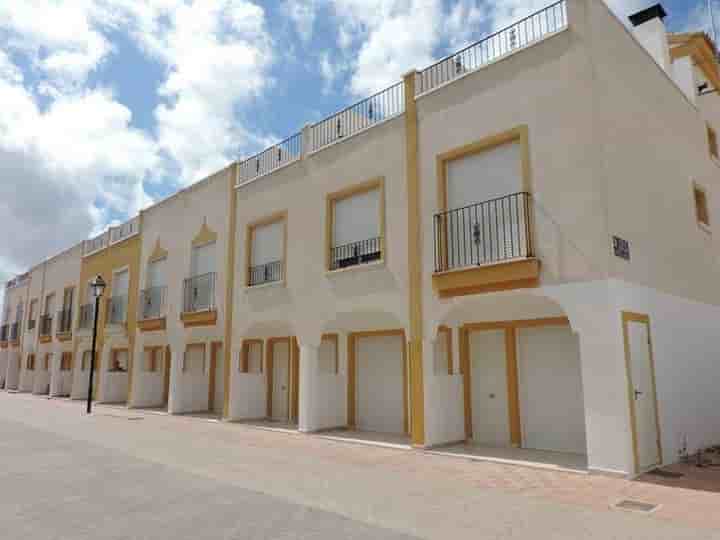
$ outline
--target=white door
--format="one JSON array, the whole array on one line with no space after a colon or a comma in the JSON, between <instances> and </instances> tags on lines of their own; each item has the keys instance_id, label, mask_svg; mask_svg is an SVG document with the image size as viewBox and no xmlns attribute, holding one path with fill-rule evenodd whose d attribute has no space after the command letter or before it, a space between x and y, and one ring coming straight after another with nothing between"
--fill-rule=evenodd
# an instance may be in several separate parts
<instances>
[{"instance_id":1,"label":"white door","mask_svg":"<svg viewBox=\"0 0 720 540\"><path fill-rule=\"evenodd\" d=\"M569 327L555 326L518 329L518 378L522 439L522 446L526 448L582 454L587 452L585 425L585 415L580 360L579 340Z\"/></svg>"},{"instance_id":2,"label":"white door","mask_svg":"<svg viewBox=\"0 0 720 540\"><path fill-rule=\"evenodd\" d=\"M644 322L628 321L627 328L630 353L630 371L632 396L635 412L635 421L637 437L637 446L640 470L646 470L661 462L658 450L658 431L654 392L653 377L651 362L648 325Z\"/></svg>"},{"instance_id":3,"label":"white door","mask_svg":"<svg viewBox=\"0 0 720 540\"><path fill-rule=\"evenodd\" d=\"M403 385L405 381L403 374L403 338L399 336L379 336L362 338L357 340L356 368L357 372L356 382L357 386L356 421L358 429L367 431L404 434L404 412Z\"/></svg>"},{"instance_id":4,"label":"white door","mask_svg":"<svg viewBox=\"0 0 720 540\"><path fill-rule=\"evenodd\" d=\"M287 342L283 341L274 343L273 348L273 366L272 411L272 418L279 420L288 420L289 416L289 347Z\"/></svg>"},{"instance_id":5,"label":"white door","mask_svg":"<svg viewBox=\"0 0 720 540\"><path fill-rule=\"evenodd\" d=\"M493 446L510 446L507 373L505 343L505 330L500 330L471 332L470 337L471 389L473 440L481 444Z\"/></svg>"}]
</instances>

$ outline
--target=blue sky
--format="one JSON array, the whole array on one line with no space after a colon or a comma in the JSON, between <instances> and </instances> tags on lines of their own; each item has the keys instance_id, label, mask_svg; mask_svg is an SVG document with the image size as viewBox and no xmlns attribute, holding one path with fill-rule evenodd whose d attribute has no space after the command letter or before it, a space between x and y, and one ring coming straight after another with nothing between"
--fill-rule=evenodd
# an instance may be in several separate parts
<instances>
[{"instance_id":1,"label":"blue sky","mask_svg":"<svg viewBox=\"0 0 720 540\"><path fill-rule=\"evenodd\" d=\"M318 119L398 80L408 69L419 68L551 2L535 0L92 0L25 0L0 2L0 100L4 105L0 112L0 215L7 238L0 246L0 276L2 280L136 212L142 208L215 171L240 156L246 156ZM671 30L680 31L705 25L704 1L667 0L663 4L670 15L666 21ZM609 0L610 8L622 18L653 3L641 0Z\"/></svg>"}]
</instances>

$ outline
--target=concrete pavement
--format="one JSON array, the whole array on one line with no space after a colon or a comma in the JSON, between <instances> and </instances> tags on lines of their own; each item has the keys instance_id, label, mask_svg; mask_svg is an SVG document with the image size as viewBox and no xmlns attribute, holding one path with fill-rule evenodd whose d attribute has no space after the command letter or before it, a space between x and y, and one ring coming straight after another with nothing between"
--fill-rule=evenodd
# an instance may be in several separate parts
<instances>
[{"instance_id":1,"label":"concrete pavement","mask_svg":"<svg viewBox=\"0 0 720 540\"><path fill-rule=\"evenodd\" d=\"M720 495L689 491L613 479L510 467L406 451L339 443L314 437L264 431L241 425L99 407L91 418L84 415L81 403L62 400L49 400L27 395L0 393L0 537L9 539L244 538L323 538L556 539L720 539L720 526L712 514L720 502ZM625 496L661 503L660 510L649 516L610 509L611 502Z\"/></svg>"}]
</instances>

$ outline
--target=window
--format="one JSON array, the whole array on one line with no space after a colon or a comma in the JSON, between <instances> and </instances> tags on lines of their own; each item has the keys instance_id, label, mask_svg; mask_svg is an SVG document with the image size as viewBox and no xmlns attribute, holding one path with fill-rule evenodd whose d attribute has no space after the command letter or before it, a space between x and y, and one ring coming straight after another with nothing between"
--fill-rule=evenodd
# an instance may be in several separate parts
<instances>
[{"instance_id":1,"label":"window","mask_svg":"<svg viewBox=\"0 0 720 540\"><path fill-rule=\"evenodd\" d=\"M34 371L35 367L35 355L30 353L27 357L26 364L26 369L29 371Z\"/></svg>"},{"instance_id":2,"label":"window","mask_svg":"<svg viewBox=\"0 0 720 540\"><path fill-rule=\"evenodd\" d=\"M113 349L111 353L110 365L108 371L111 372L127 372L129 363L129 351L126 349Z\"/></svg>"},{"instance_id":3,"label":"window","mask_svg":"<svg viewBox=\"0 0 720 540\"><path fill-rule=\"evenodd\" d=\"M718 147L717 134L715 130L708 124L706 124L709 150L711 156L716 159L719 159L719 152Z\"/></svg>"},{"instance_id":4,"label":"window","mask_svg":"<svg viewBox=\"0 0 720 540\"><path fill-rule=\"evenodd\" d=\"M697 221L701 226L706 227L710 226L708 206L707 194L704 188L703 188L694 183L693 188L696 217Z\"/></svg>"},{"instance_id":5,"label":"window","mask_svg":"<svg viewBox=\"0 0 720 540\"><path fill-rule=\"evenodd\" d=\"M190 374L205 374L205 344L192 344L187 346L184 356L183 363L183 367L182 372Z\"/></svg>"},{"instance_id":6,"label":"window","mask_svg":"<svg viewBox=\"0 0 720 540\"><path fill-rule=\"evenodd\" d=\"M159 371L162 359L162 347L147 347L144 352L144 367L145 371L153 373Z\"/></svg>"},{"instance_id":7,"label":"window","mask_svg":"<svg viewBox=\"0 0 720 540\"><path fill-rule=\"evenodd\" d=\"M141 292L141 315L142 319L154 319L164 316L165 293L166 289L164 279L165 266L166 258L151 260L147 265L146 289Z\"/></svg>"},{"instance_id":8,"label":"window","mask_svg":"<svg viewBox=\"0 0 720 540\"><path fill-rule=\"evenodd\" d=\"M323 336L318 353L319 355L319 372L326 374L338 374L339 369L338 346L338 334L327 334Z\"/></svg>"},{"instance_id":9,"label":"window","mask_svg":"<svg viewBox=\"0 0 720 540\"><path fill-rule=\"evenodd\" d=\"M124 269L113 273L112 295L108 302L108 323L121 325L127 322L127 313L129 282L129 271Z\"/></svg>"},{"instance_id":10,"label":"window","mask_svg":"<svg viewBox=\"0 0 720 540\"><path fill-rule=\"evenodd\" d=\"M51 365L52 353L46 353L44 357L43 364L43 370L45 371L49 371Z\"/></svg>"},{"instance_id":11,"label":"window","mask_svg":"<svg viewBox=\"0 0 720 540\"><path fill-rule=\"evenodd\" d=\"M263 340L244 340L240 358L239 371L242 373L250 373L259 374L263 372Z\"/></svg>"},{"instance_id":12,"label":"window","mask_svg":"<svg viewBox=\"0 0 720 540\"><path fill-rule=\"evenodd\" d=\"M49 317L53 315L52 314L54 307L54 293L52 293L46 296L45 305L44 315Z\"/></svg>"},{"instance_id":13,"label":"window","mask_svg":"<svg viewBox=\"0 0 720 540\"><path fill-rule=\"evenodd\" d=\"M61 358L60 371L72 371L72 352L63 352Z\"/></svg>"},{"instance_id":14,"label":"window","mask_svg":"<svg viewBox=\"0 0 720 540\"><path fill-rule=\"evenodd\" d=\"M28 326L28 330L32 330L35 328L36 322L37 303L37 299L33 299L30 303L29 309Z\"/></svg>"},{"instance_id":15,"label":"window","mask_svg":"<svg viewBox=\"0 0 720 540\"><path fill-rule=\"evenodd\" d=\"M380 260L384 257L384 191L382 179L378 179L329 195L327 199L328 231L328 270L335 270Z\"/></svg>"},{"instance_id":16,"label":"window","mask_svg":"<svg viewBox=\"0 0 720 540\"><path fill-rule=\"evenodd\" d=\"M285 277L285 260L287 225L286 213L282 212L252 224L248 226L248 271L247 286L253 286L273 282L282 281Z\"/></svg>"}]
</instances>

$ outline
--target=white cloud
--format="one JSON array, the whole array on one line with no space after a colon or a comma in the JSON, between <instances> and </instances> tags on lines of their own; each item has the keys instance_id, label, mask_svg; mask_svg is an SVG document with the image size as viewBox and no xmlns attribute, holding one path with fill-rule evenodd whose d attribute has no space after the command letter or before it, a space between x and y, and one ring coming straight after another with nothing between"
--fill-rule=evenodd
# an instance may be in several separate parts
<instances>
[{"instance_id":1,"label":"white cloud","mask_svg":"<svg viewBox=\"0 0 720 540\"><path fill-rule=\"evenodd\" d=\"M314 23L316 18L317 6L315 0L286 0L282 3L281 8L285 15L292 20L301 39L307 42L312 38Z\"/></svg>"}]
</instances>

